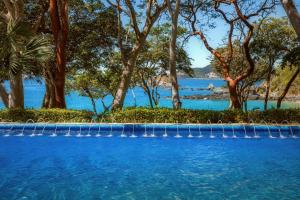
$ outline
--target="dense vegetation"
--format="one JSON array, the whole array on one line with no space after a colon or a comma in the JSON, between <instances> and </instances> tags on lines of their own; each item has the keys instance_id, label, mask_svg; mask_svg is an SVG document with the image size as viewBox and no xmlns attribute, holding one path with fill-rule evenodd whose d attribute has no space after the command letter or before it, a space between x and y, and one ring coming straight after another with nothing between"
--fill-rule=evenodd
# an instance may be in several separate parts
<instances>
[{"instance_id":1,"label":"dense vegetation","mask_svg":"<svg viewBox=\"0 0 300 200\"><path fill-rule=\"evenodd\" d=\"M0 121L5 122L32 122L31 119L35 122L55 122L59 123L68 122L74 123L91 122L135 123L210 123L218 123L220 119L224 123L280 123L286 124L287 123L300 123L300 109L270 110L262 112L258 111L243 112L238 110L217 111L203 110L194 110L182 109L176 110L165 108L160 108L150 109L142 107L140 108L128 108L124 110L95 116L92 112L67 110L59 109L25 110L13 109L0 111Z\"/></svg>"},{"instance_id":2,"label":"dense vegetation","mask_svg":"<svg viewBox=\"0 0 300 200\"><path fill-rule=\"evenodd\" d=\"M31 123L32 121L35 122L61 122L59 123L68 122L89 122L92 120L93 114L92 112L84 111L65 110L63 109L49 109L33 110L27 109L29 110L17 109L6 109L0 111L0 118L1 122L27 122Z\"/></svg>"},{"instance_id":3,"label":"dense vegetation","mask_svg":"<svg viewBox=\"0 0 300 200\"><path fill-rule=\"evenodd\" d=\"M193 37L198 39L211 55L211 64L213 71L226 80L229 93L230 109L235 111L216 112L216 115L231 115L232 122L250 113L238 114L247 109L247 101L251 92L258 91L265 96L265 111L270 97L277 100L277 108L281 108L281 103L288 94L298 96L300 92L298 87L300 70L300 16L293 0L226 1L220 0L163 0L159 1L151 0L132 1L128 0L51 0L47 1L25 0L0 0L0 96L7 109L25 109L23 82L24 78L42 78L45 82L46 88L42 108L47 109L67 107L65 100L66 93L75 91L91 100L94 114L99 114L96 104L101 101L105 114L116 110L110 116L121 112L128 89L138 86L142 88L148 97L150 108L158 108L160 99L157 88L162 84L162 79L167 79L171 87L173 110L168 118L174 118L173 112L183 112L177 77L179 72L190 76L194 75L189 56L186 50L188 40ZM215 45L212 38L208 37L207 30L214 30L219 25L227 29L221 44ZM282 6L286 12L287 17L276 18L272 13ZM206 119L206 111L195 111L198 120ZM113 96L113 101L107 106L103 100L107 96ZM18 118L2 118L12 120L22 120L23 115ZM9 89L4 87L4 81L9 81ZM16 112L7 110L1 113ZM287 111L269 111L285 113ZM258 83L263 83L257 88ZM42 110L37 112L46 113Z\"/></svg>"},{"instance_id":4,"label":"dense vegetation","mask_svg":"<svg viewBox=\"0 0 300 200\"><path fill-rule=\"evenodd\" d=\"M112 113L108 116L104 116L104 119L119 122L144 123L152 123L150 122L164 123L216 123L220 122L225 123L253 123L251 122L260 123L282 123L287 123L287 121L290 123L300 123L300 109L275 110L277 109L262 112L260 111L255 111L245 112L238 110L215 111L205 110L195 110L183 109L175 110L166 108L162 108L154 109L150 110L146 108L130 108L122 111Z\"/></svg>"}]
</instances>

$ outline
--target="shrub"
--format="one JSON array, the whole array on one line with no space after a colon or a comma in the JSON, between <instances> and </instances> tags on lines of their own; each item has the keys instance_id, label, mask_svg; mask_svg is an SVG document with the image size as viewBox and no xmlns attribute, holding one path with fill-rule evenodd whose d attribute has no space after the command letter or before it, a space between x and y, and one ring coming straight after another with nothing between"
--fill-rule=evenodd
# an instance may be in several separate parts
<instances>
[{"instance_id":1,"label":"shrub","mask_svg":"<svg viewBox=\"0 0 300 200\"><path fill-rule=\"evenodd\" d=\"M175 110L167 108L157 108L153 109L142 107L136 108L127 108L123 110L108 113L101 115L99 115L96 121L101 122L138 123L182 123L208 123L208 119L212 123L216 123L220 120L224 123L241 123L245 122L248 123L252 120L255 122L259 122L263 121L270 122L275 121L280 123L286 120L289 122L300 123L300 109L294 109L278 110L274 109L263 112L261 111L253 111L247 112L232 110L219 111L203 110L193 110L185 109ZM90 122L93 118L93 113L88 111L81 111L57 109L43 109L39 110L0 110L0 122L25 122L31 118L35 122Z\"/></svg>"},{"instance_id":2,"label":"shrub","mask_svg":"<svg viewBox=\"0 0 300 200\"><path fill-rule=\"evenodd\" d=\"M274 109L263 112L264 111L254 111L246 112L235 110L216 111L206 110L192 110L184 109L176 110L165 108L158 108L152 109L141 107L136 108L129 108L122 110L110 113L106 115L100 117L103 121L130 123L151 123L155 122L160 123L177 123L207 123L209 120L212 123L216 123L220 120L225 123L240 123L244 122L248 123L252 121L257 122L265 121L270 122L275 121L279 123L283 122L285 119L286 121L300 123L300 109L294 109L278 110Z\"/></svg>"},{"instance_id":3,"label":"shrub","mask_svg":"<svg viewBox=\"0 0 300 200\"><path fill-rule=\"evenodd\" d=\"M86 121L84 122L89 122L92 120L93 114L92 112L86 111L65 110L63 109L49 109L33 110L11 109L0 110L0 118L1 122L25 122L31 119L35 122L81 122Z\"/></svg>"}]
</instances>

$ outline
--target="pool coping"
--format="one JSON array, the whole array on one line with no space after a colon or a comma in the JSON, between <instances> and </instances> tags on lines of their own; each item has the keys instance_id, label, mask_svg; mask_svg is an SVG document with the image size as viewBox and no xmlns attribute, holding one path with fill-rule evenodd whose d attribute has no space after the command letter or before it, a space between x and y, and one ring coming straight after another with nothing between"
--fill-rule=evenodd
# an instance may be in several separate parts
<instances>
[{"instance_id":1,"label":"pool coping","mask_svg":"<svg viewBox=\"0 0 300 200\"><path fill-rule=\"evenodd\" d=\"M288 123L290 124L283 123L285 124L279 123L230 123L121 123L115 122L117 123L105 122L101 122L97 123L93 122L92 123L84 122L80 123L74 122L67 123L61 122L63 123L57 122L39 122L29 123L23 122L25 123L15 122L0 122L0 126L3 125L90 125L139 125L158 125L156 126L163 125L175 126L178 125L193 126L197 125L210 126L241 126L245 125L250 126L299 126L300 128L300 123Z\"/></svg>"}]
</instances>

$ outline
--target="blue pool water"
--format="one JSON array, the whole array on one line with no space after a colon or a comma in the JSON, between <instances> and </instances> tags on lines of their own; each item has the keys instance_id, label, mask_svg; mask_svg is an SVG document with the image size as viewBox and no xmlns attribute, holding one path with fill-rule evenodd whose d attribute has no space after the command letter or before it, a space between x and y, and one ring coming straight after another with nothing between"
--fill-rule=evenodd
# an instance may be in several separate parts
<instances>
[{"instance_id":1,"label":"blue pool water","mask_svg":"<svg viewBox=\"0 0 300 200\"><path fill-rule=\"evenodd\" d=\"M216 200L227 199L263 199L267 200L286 199L300 199L300 139L291 136L300 136L300 128L296 126L292 127L270 127L270 133L276 138L270 139L268 135L268 130L266 126L255 126L255 131L261 138L254 139L254 127L246 126L246 133L252 139L245 139L245 129L241 126L224 126L225 134L231 137L233 133L232 127L238 138L222 138L223 126L192 126L191 131L187 125L180 125L178 131L182 138L175 138L177 127L172 125L167 126L168 137L162 137L164 126L154 124L154 131L156 138L143 138L145 125L125 125L124 134L130 136L134 132L138 138L121 138L123 125L114 125L112 131L110 125L101 125L101 137L95 137L98 132L99 125L49 125L44 129L45 125L12 126L0 126L0 200L6 200L15 199L60 200L129 199L208 199ZM153 125L146 125L147 134L153 133ZM210 139L211 127L216 138ZM199 128L204 137L196 138L199 133ZM286 139L279 139L279 133L287 137ZM70 130L70 137L63 137ZM187 138L190 132L195 138ZM104 137L112 132L113 137ZM57 137L49 137L55 132ZM15 137L21 133L25 135L21 137ZM36 137L29 137L33 132ZM76 137L80 132L82 137ZM44 136L36 136L42 133ZM7 133L10 137L4 137Z\"/></svg>"},{"instance_id":2,"label":"blue pool water","mask_svg":"<svg viewBox=\"0 0 300 200\"><path fill-rule=\"evenodd\" d=\"M225 81L221 80L195 79L188 78L184 79L179 79L180 88L180 95L206 95L212 92L205 90L197 90L200 88L207 88L209 84L213 84L216 87L221 87L225 85ZM25 106L28 108L40 108L42 104L43 97L45 92L45 86L43 82L38 83L33 80L25 80L24 84L25 96ZM197 100L183 99L183 108L195 109L216 110L224 110L228 108L229 104L229 100ZM92 105L90 101L87 97L83 97L74 92L72 92L66 96L67 107L68 109L85 110L92 110ZM136 105L139 106L149 106L148 98L141 87L137 87L132 90L135 92L129 91L125 99L124 106L134 106L135 102L133 97L133 93L135 95L137 100ZM159 88L159 92L161 97L159 103L159 107L172 107L171 100L167 97L171 96L171 92L169 88ZM249 110L254 108L258 108L263 109L263 101L259 100L248 101L248 106ZM299 107L297 103L283 102L282 108ZM98 100L96 103L98 112L104 111L101 102ZM112 97L108 95L105 99L106 105L110 105L112 101ZM269 108L276 107L276 102L270 100ZM4 108L3 104L0 100L0 108ZM9 89L7 81L5 85L7 89Z\"/></svg>"}]
</instances>

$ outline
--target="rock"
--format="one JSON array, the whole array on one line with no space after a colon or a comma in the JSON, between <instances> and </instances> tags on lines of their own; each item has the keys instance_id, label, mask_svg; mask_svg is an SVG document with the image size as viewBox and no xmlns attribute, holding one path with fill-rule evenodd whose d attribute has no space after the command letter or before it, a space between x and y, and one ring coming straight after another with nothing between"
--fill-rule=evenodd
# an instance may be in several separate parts
<instances>
[{"instance_id":1,"label":"rock","mask_svg":"<svg viewBox=\"0 0 300 200\"><path fill-rule=\"evenodd\" d=\"M213 90L215 88L213 84L211 83L210 83L207 88L209 90Z\"/></svg>"},{"instance_id":2,"label":"rock","mask_svg":"<svg viewBox=\"0 0 300 200\"><path fill-rule=\"evenodd\" d=\"M227 88L223 88L219 87L221 88L214 88L213 91L215 94L224 94L229 92Z\"/></svg>"}]
</instances>

